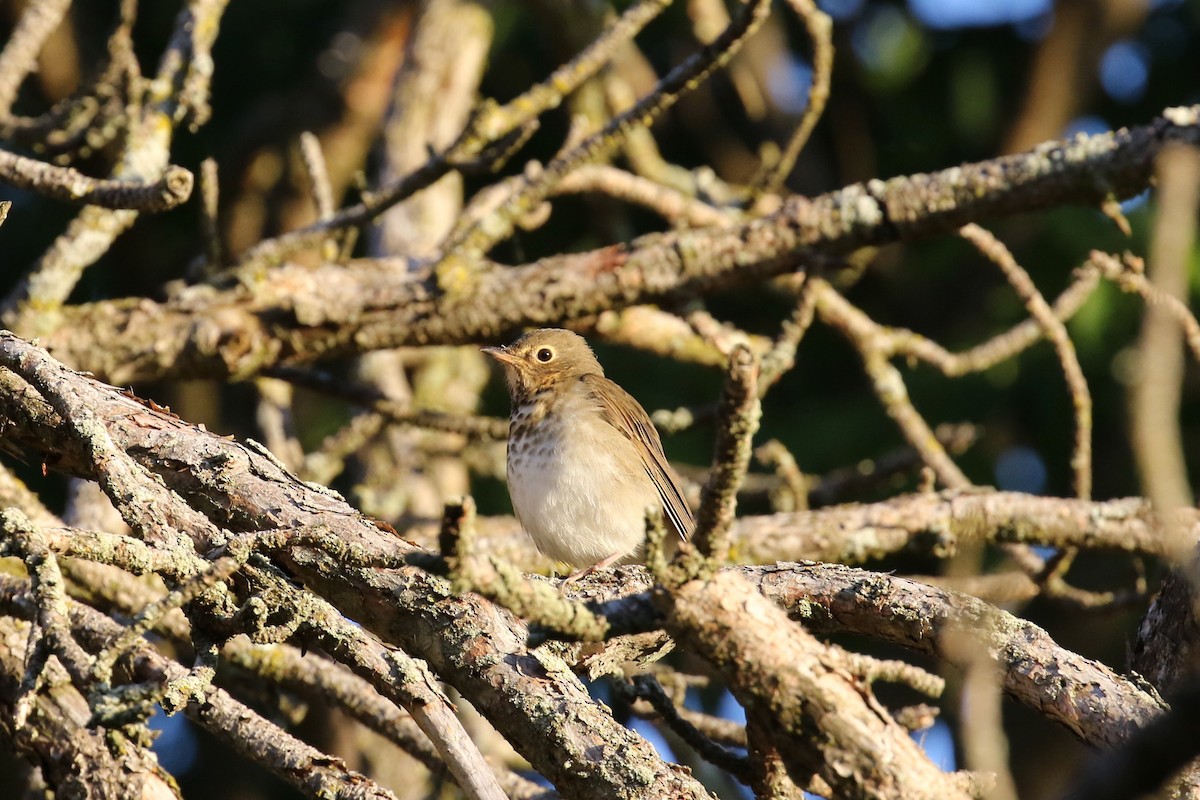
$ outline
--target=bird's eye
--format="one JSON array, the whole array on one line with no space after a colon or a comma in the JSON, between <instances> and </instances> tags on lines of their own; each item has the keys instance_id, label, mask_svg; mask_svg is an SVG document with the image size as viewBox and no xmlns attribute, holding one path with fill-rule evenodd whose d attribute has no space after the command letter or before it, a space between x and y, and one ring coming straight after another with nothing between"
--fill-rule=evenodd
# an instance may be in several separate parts
<instances>
[{"instance_id":1,"label":"bird's eye","mask_svg":"<svg viewBox=\"0 0 1200 800\"><path fill-rule=\"evenodd\" d=\"M535 356L538 361L542 363L548 363L553 359L554 353L552 349L547 347L543 347L536 352Z\"/></svg>"}]
</instances>

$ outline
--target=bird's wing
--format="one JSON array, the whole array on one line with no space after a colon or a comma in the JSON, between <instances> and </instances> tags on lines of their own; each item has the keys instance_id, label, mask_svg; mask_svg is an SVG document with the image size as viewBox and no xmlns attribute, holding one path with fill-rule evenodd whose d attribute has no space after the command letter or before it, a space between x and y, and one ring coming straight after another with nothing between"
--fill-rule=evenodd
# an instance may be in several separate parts
<instances>
[{"instance_id":1,"label":"bird's wing","mask_svg":"<svg viewBox=\"0 0 1200 800\"><path fill-rule=\"evenodd\" d=\"M638 402L614 382L600 375L588 374L580 377L598 403L605 419L629 439L644 446L638 449L646 472L657 489L668 521L681 538L687 540L694 527L694 517L685 499L677 477L667 462L659 436L648 415Z\"/></svg>"}]
</instances>

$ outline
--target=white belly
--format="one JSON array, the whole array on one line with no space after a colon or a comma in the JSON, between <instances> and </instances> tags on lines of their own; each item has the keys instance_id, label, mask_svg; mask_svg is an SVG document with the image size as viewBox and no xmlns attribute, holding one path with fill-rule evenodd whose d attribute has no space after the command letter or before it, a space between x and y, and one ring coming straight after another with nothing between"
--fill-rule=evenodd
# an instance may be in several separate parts
<instances>
[{"instance_id":1,"label":"white belly","mask_svg":"<svg viewBox=\"0 0 1200 800\"><path fill-rule=\"evenodd\" d=\"M590 441L566 445L553 429L556 423L549 418L543 422L551 426L539 440L514 449L511 442L508 457L508 485L515 512L539 549L550 558L579 567L588 566L616 553L635 555L643 544L646 508L662 503L651 481L639 464L616 458L611 451L612 446L628 446L628 442L615 429Z\"/></svg>"}]
</instances>

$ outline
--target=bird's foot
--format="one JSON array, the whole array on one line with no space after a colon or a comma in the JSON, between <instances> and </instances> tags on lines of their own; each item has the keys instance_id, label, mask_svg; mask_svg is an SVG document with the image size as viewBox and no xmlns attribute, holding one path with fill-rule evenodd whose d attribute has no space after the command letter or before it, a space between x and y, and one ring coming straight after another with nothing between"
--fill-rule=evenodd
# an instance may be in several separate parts
<instances>
[{"instance_id":1,"label":"bird's foot","mask_svg":"<svg viewBox=\"0 0 1200 800\"><path fill-rule=\"evenodd\" d=\"M623 557L625 553L617 552L589 566L577 570L566 577L563 581L564 584L573 583L598 571L608 568Z\"/></svg>"}]
</instances>

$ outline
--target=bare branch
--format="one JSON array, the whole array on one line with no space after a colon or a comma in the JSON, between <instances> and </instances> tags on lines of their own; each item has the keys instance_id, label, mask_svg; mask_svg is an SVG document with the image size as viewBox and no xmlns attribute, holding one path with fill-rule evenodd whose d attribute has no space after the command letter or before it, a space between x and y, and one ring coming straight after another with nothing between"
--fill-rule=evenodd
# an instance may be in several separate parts
<instances>
[{"instance_id":1,"label":"bare branch","mask_svg":"<svg viewBox=\"0 0 1200 800\"><path fill-rule=\"evenodd\" d=\"M1106 182L1121 197L1144 189L1159 149L1168 141L1200 141L1200 108L1173 109L1152 125L1047 145L1032 152L935 173L855 185L811 199L793 198L778 213L742 224L646 236L619 247L547 258L521 267L487 269L451 290L432 288L428 272L402 273L364 263L353 269L282 267L251 289L187 291L164 303L99 302L63 310L60 327L42 340L69 363L119 382L176 376L247 376L272 366L411 344L466 343L498 338L519 326L557 323L687 292L706 292L749 283L792 270L813 254L837 255L862 246L947 233L970 222L1072 202L1095 202L1097 182Z\"/></svg>"},{"instance_id":2,"label":"bare branch","mask_svg":"<svg viewBox=\"0 0 1200 800\"><path fill-rule=\"evenodd\" d=\"M219 689L209 687L201 700L190 703L186 709L189 717L235 749L262 763L290 784L307 793L361 799L395 800L394 796L365 777L346 768L345 764L324 754L296 739ZM84 605L70 602L71 623L76 635L89 649L96 650L106 646L123 632L123 628L110 618ZM179 663L164 657L144 642L132 655L133 667L137 679L160 685L185 678L189 671ZM32 613L28 596L16 580L0 577L0 603L6 610L25 616Z\"/></svg>"},{"instance_id":3,"label":"bare branch","mask_svg":"<svg viewBox=\"0 0 1200 800\"><path fill-rule=\"evenodd\" d=\"M240 265L243 272L280 263L293 253L322 241L330 231L361 225L370 221L401 201L475 159L492 146L500 144L534 125L541 114L559 105L565 97L594 75L607 61L613 49L633 36L665 7L667 0L642 0L630 7L620 19L589 47L543 82L534 86L505 105L485 104L468 123L457 140L449 147L410 172L373 192L364 201L305 228L261 242L242 256Z\"/></svg>"},{"instance_id":4,"label":"bare branch","mask_svg":"<svg viewBox=\"0 0 1200 800\"><path fill-rule=\"evenodd\" d=\"M668 628L681 642L701 653L720 670L733 694L746 709L748 718L769 731L791 775L819 774L838 795L878 798L949 798L970 796L956 778L937 769L901 726L871 703L871 695L839 669L822 644L795 623L789 625L783 610L761 595L737 573L720 572L708 580L694 580L671 592L666 610Z\"/></svg>"},{"instance_id":5,"label":"bare branch","mask_svg":"<svg viewBox=\"0 0 1200 800\"><path fill-rule=\"evenodd\" d=\"M1054 346L1060 360L1074 406L1076 425L1075 450L1072 457L1072 465L1074 470L1076 495L1083 500L1090 499L1092 478L1091 470L1092 398L1072 342L1063 322L1059 319L1033 283L1027 272L1018 264L1006 247L989 233L975 224L962 228L961 234L978 248L1001 269Z\"/></svg>"},{"instance_id":6,"label":"bare branch","mask_svg":"<svg viewBox=\"0 0 1200 800\"><path fill-rule=\"evenodd\" d=\"M693 539L696 550L713 568L728 562L732 545L732 529L736 507L737 490L743 480L750 461L753 435L757 431L761 412L757 386L759 363L749 348L738 344L731 352L726 382L720 403L720 423L714 448L713 469L703 491Z\"/></svg>"},{"instance_id":7,"label":"bare branch","mask_svg":"<svg viewBox=\"0 0 1200 800\"><path fill-rule=\"evenodd\" d=\"M1133 445L1146 494L1159 507L1166 509L1193 506L1178 418L1181 396L1183 353L1180 333L1170 314L1158 304L1149 303L1139 342L1139 375L1133 386L1131 398ZM1189 281L1189 261L1195 238L1197 209L1200 205L1200 152L1193 147L1172 147L1164 150L1159 159L1160 209L1156 222L1154 243L1151 253L1149 279L1159 295L1182 301L1187 296ZM1189 558L1194 548L1194 543L1180 541L1177 558Z\"/></svg>"},{"instance_id":8,"label":"bare branch","mask_svg":"<svg viewBox=\"0 0 1200 800\"><path fill-rule=\"evenodd\" d=\"M454 597L444 582L413 566L386 573L371 567L355 567L317 551L305 542L279 553L287 570L337 606L341 613L307 604L312 619L311 634L330 632L365 643L344 653L347 658L367 657L365 629L348 623L342 613L435 668L441 678L458 688L559 790L584 800L649 796L706 797L706 789L682 769L664 763L645 741L616 722L611 715L564 666L548 682L542 654L534 655L526 646L525 626L477 596ZM350 508L340 497L301 483L264 455L192 426L59 366L52 371L55 380L69 381L121 451L137 455L139 467L152 472L169 489L186 498L215 492L227 499L206 507L237 530L268 524L272 530L326 530L347 545L402 555L415 549ZM82 444L57 429L64 424L4 373L0 373L0 399L5 415L30 431L49 423L37 447L63 447L63 465L91 472L95 469ZM44 353L12 337L0 337L0 349L49 369ZM300 590L255 567L254 581L269 581L280 598ZM370 675L394 674L390 683L373 683L382 691L400 690L393 671L371 669ZM478 648L481 635L492 645Z\"/></svg>"},{"instance_id":9,"label":"bare branch","mask_svg":"<svg viewBox=\"0 0 1200 800\"><path fill-rule=\"evenodd\" d=\"M113 170L114 177L154 184L167 175L174 125L189 113L197 124L206 116L208 79L212 70L211 47L219 30L219 23L228 0L190 0L176 17L175 29L161 60L156 78L148 84L145 98L136 107L117 166ZM112 210L93 205L86 205L0 305L6 325L32 331L48 328L45 312L61 308L88 266L92 265L137 218L138 212L132 209Z\"/></svg>"},{"instance_id":10,"label":"bare branch","mask_svg":"<svg viewBox=\"0 0 1200 800\"><path fill-rule=\"evenodd\" d=\"M185 202L190 197L194 179L192 173L180 166L170 165L157 180L148 183L136 180L94 179L68 167L60 167L0 150L0 181L58 200L93 205L111 209L131 209L151 213L169 210Z\"/></svg>"},{"instance_id":11,"label":"bare branch","mask_svg":"<svg viewBox=\"0 0 1200 800\"><path fill-rule=\"evenodd\" d=\"M733 568L762 593L817 632L854 632L957 663L954 650L947 647L946 631L966 631L975 649L986 654L996 668L1006 694L1068 729L1085 743L1106 748L1125 741L1136 731L1165 710L1165 703L1148 687L1123 677L1105 665L1060 647L1043 629L973 597L932 587L909 579L834 564L782 563L770 566ZM597 597L595 608L621 630L647 629L663 623L649 591L652 585L648 576L631 570L605 584L590 587ZM1062 685L1079 687L1076 692L1061 692Z\"/></svg>"},{"instance_id":12,"label":"bare branch","mask_svg":"<svg viewBox=\"0 0 1200 800\"><path fill-rule=\"evenodd\" d=\"M769 194L778 192L794 168L796 161L816 126L828 100L834 56L832 41L832 21L829 16L822 12L812 0L788 0L789 5L802 21L808 34L812 50L813 74L804 111L800 121L778 160L764 175L760 183L762 191Z\"/></svg>"},{"instance_id":13,"label":"bare branch","mask_svg":"<svg viewBox=\"0 0 1200 800\"><path fill-rule=\"evenodd\" d=\"M46 40L62 20L70 6L72 0L48 0L28 5L0 55L0 118L9 118L22 82L35 67L37 57Z\"/></svg>"}]
</instances>

